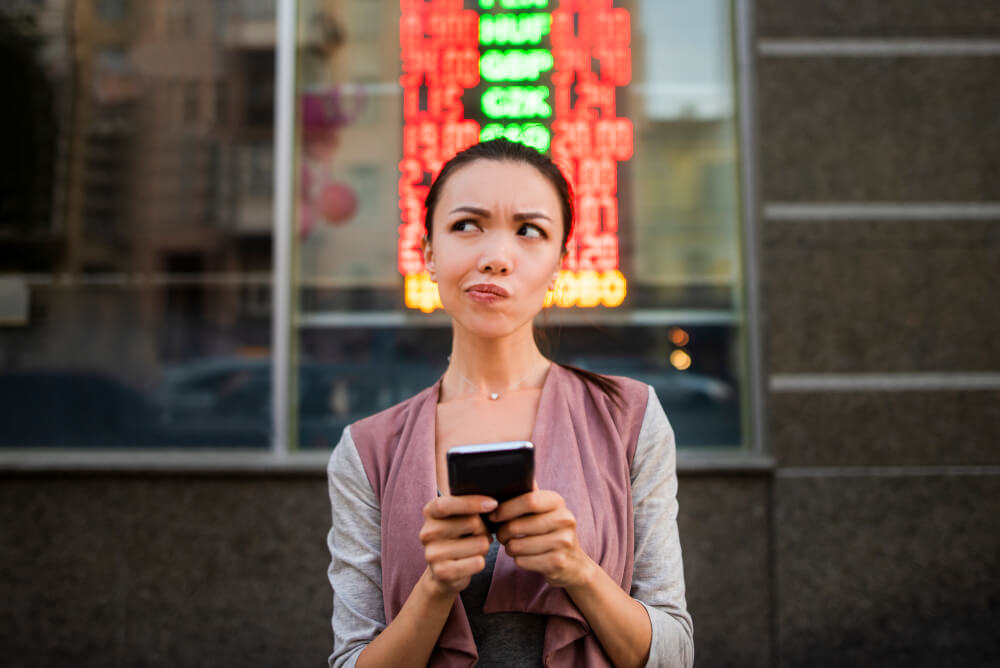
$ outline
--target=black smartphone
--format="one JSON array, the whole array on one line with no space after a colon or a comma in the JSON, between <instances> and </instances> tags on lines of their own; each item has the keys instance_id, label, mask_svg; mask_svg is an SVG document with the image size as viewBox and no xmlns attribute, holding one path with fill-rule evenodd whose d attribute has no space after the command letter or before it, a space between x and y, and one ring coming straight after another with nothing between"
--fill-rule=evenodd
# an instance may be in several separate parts
<instances>
[{"instance_id":1,"label":"black smartphone","mask_svg":"<svg viewBox=\"0 0 1000 668\"><path fill-rule=\"evenodd\" d=\"M467 445L450 448L446 453L449 487L452 495L480 494L494 498L500 503L533 490L534 476L534 445L528 441L507 442ZM487 519L487 514L482 514L483 519L489 533L495 533L498 526Z\"/></svg>"}]
</instances>

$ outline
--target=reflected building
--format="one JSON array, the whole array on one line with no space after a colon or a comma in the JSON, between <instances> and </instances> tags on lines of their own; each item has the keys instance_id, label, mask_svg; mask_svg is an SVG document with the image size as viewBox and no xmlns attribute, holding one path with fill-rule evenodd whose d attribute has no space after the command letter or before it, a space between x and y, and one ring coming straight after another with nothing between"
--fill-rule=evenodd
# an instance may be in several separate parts
<instances>
[{"instance_id":1,"label":"reflected building","mask_svg":"<svg viewBox=\"0 0 1000 668\"><path fill-rule=\"evenodd\" d=\"M51 90L52 155L46 158L53 173L46 188L34 194L36 209L45 203L47 224L30 237L15 235L16 243L30 247L8 259L6 269L26 274L33 307L46 315L32 318L31 335L15 336L10 357L48 368L97 368L146 385L157 382L162 363L250 346L267 347L270 334L270 294L273 155L274 7L273 2L226 2L90 0L48 0L23 6L11 23L22 27L39 47L36 56ZM87 335L80 336L80 322L90 322Z\"/></svg>"},{"instance_id":2,"label":"reflected building","mask_svg":"<svg viewBox=\"0 0 1000 668\"><path fill-rule=\"evenodd\" d=\"M263 344L267 337L268 311L253 308L269 285L272 205L273 69L274 52L273 9L259 3L204 3L157 0L136 7L136 43L128 55L144 87L135 143L137 186L134 192L144 211L135 221L140 239L135 257L139 271L161 289L151 290L145 313L167 327L167 335L159 340L163 360L182 360L207 349L228 347L224 340L212 340L212 336L235 326L257 328ZM166 285L159 285L156 277L165 277Z\"/></svg>"},{"instance_id":3,"label":"reflected building","mask_svg":"<svg viewBox=\"0 0 1000 668\"><path fill-rule=\"evenodd\" d=\"M635 127L637 151L629 174L635 179L632 201L635 222L634 265L635 278L650 288L648 298L685 307L737 308L740 302L741 281L738 185L738 154L735 121L735 94L726 8L719 2L689 3L643 3L634 7L633 58L636 85L630 89L629 108Z\"/></svg>"},{"instance_id":4,"label":"reflected building","mask_svg":"<svg viewBox=\"0 0 1000 668\"><path fill-rule=\"evenodd\" d=\"M320 213L315 225L308 218L308 211L301 201L298 216L303 302L317 308L344 308L350 293L377 299L386 294L398 305L402 300L402 279L397 269L395 240L400 219L397 187L402 140L402 99L399 81L398 3L389 0L361 1L312 0L300 4L300 34L306 43L301 50L301 100L303 115L300 171L301 195L304 200L317 199L325 186L330 193L340 191L357 205L335 221ZM310 110L325 109L317 118Z\"/></svg>"}]
</instances>

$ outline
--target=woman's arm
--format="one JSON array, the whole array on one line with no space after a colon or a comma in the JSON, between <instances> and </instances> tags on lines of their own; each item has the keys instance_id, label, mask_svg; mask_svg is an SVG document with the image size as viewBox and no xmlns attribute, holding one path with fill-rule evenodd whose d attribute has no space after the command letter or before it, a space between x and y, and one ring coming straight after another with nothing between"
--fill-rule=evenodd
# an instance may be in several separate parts
<instances>
[{"instance_id":1,"label":"woman's arm","mask_svg":"<svg viewBox=\"0 0 1000 668\"><path fill-rule=\"evenodd\" d=\"M693 627L691 616L687 611L682 553L676 521L678 510L677 495L676 450L673 431L658 399L650 386L647 408L631 468L631 486L633 498L634 530L634 562L631 595L645 606L652 624L652 639L647 667L691 667L694 656Z\"/></svg>"},{"instance_id":2,"label":"woman's arm","mask_svg":"<svg viewBox=\"0 0 1000 668\"><path fill-rule=\"evenodd\" d=\"M565 587L567 592L589 623L591 628L615 666L646 666L650 653L652 628L649 615L642 604L624 592L599 565L592 561L588 569L589 575L579 584Z\"/></svg>"},{"instance_id":3,"label":"woman's arm","mask_svg":"<svg viewBox=\"0 0 1000 668\"><path fill-rule=\"evenodd\" d=\"M381 586L381 513L349 431L345 430L344 435L331 456L328 475L333 522L327 539L331 557L329 577L333 592L334 651L329 660L331 668L359 665L426 666L453 605L456 594L467 586L472 575L484 567L489 541L478 513L495 508L495 501L477 496L440 498L431 501L424 510L425 520L421 534L428 566L397 616L386 627Z\"/></svg>"},{"instance_id":4,"label":"woman's arm","mask_svg":"<svg viewBox=\"0 0 1000 668\"><path fill-rule=\"evenodd\" d=\"M631 469L635 534L634 568L631 597L579 548L575 532L575 519L556 492L538 492L510 501L495 512L495 517L511 519L498 534L520 567L541 572L551 584L564 587L591 626L600 643L616 666L639 666L690 667L693 663L693 627L686 607L682 560L676 523L677 507L676 453L673 432L659 402L650 387L646 412Z\"/></svg>"},{"instance_id":5,"label":"woman's arm","mask_svg":"<svg viewBox=\"0 0 1000 668\"><path fill-rule=\"evenodd\" d=\"M563 587L581 612L614 665L620 668L645 666L651 642L651 621L643 606L620 588L580 547L577 539L575 518L559 494L549 490L536 490L504 503L490 518L503 524L497 534L498 539L520 568L541 573L551 585Z\"/></svg>"},{"instance_id":6,"label":"woman's arm","mask_svg":"<svg viewBox=\"0 0 1000 668\"><path fill-rule=\"evenodd\" d=\"M357 659L357 667L376 666L426 666L454 603L454 595L443 594L430 579L428 569L423 574L398 614L390 624L364 647Z\"/></svg>"},{"instance_id":7,"label":"woman's arm","mask_svg":"<svg viewBox=\"0 0 1000 668\"><path fill-rule=\"evenodd\" d=\"M437 497L424 507L424 523L420 531L420 540L424 544L427 567L396 617L360 654L356 665L363 667L400 666L426 666L449 615L457 595L469 585L472 576L485 568L485 556L489 549L490 540L479 513L496 509L497 501L480 495Z\"/></svg>"},{"instance_id":8,"label":"woman's arm","mask_svg":"<svg viewBox=\"0 0 1000 668\"><path fill-rule=\"evenodd\" d=\"M385 628L380 555L381 551L381 512L349 430L345 429L342 438L331 454L327 472L332 515L332 521L327 541L331 557L328 574L333 596L332 620L333 636L333 652L329 658L329 668L353 667L365 646Z\"/></svg>"}]
</instances>

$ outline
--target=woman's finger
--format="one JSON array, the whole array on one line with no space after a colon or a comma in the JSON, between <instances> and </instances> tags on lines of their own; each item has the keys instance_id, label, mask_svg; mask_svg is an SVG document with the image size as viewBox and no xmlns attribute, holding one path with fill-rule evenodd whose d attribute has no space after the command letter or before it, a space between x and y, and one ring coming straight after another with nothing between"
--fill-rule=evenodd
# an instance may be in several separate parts
<instances>
[{"instance_id":1,"label":"woman's finger","mask_svg":"<svg viewBox=\"0 0 1000 668\"><path fill-rule=\"evenodd\" d=\"M491 511L497 507L496 499L480 495L472 495L454 496L447 495L433 498L424 508L424 518L442 519L457 515L472 515Z\"/></svg>"},{"instance_id":2,"label":"woman's finger","mask_svg":"<svg viewBox=\"0 0 1000 668\"><path fill-rule=\"evenodd\" d=\"M506 501L490 514L489 518L494 522L502 523L523 515L538 514L552 511L566 504L563 499L557 492L549 490L535 490Z\"/></svg>"},{"instance_id":3,"label":"woman's finger","mask_svg":"<svg viewBox=\"0 0 1000 668\"><path fill-rule=\"evenodd\" d=\"M570 531L556 531L547 534L514 538L504 544L505 549L510 556L533 556L555 551L565 551L572 550L576 543L575 537Z\"/></svg>"},{"instance_id":4,"label":"woman's finger","mask_svg":"<svg viewBox=\"0 0 1000 668\"><path fill-rule=\"evenodd\" d=\"M575 517L564 507L551 512L534 515L522 515L503 524L497 532L497 539L504 544L512 538L545 534L562 529L576 529Z\"/></svg>"},{"instance_id":5,"label":"woman's finger","mask_svg":"<svg viewBox=\"0 0 1000 668\"><path fill-rule=\"evenodd\" d=\"M483 556L489 551L490 541L487 537L479 535L453 539L436 541L425 546L425 557L428 563L441 562L451 560L459 560L478 555Z\"/></svg>"},{"instance_id":6,"label":"woman's finger","mask_svg":"<svg viewBox=\"0 0 1000 668\"><path fill-rule=\"evenodd\" d=\"M468 582L459 582L469 578L485 568L485 557L479 555L460 559L447 561L430 565L432 575L437 579L446 583L450 586L460 590L468 586Z\"/></svg>"},{"instance_id":7,"label":"woman's finger","mask_svg":"<svg viewBox=\"0 0 1000 668\"><path fill-rule=\"evenodd\" d=\"M426 545L431 542L458 538L470 535L487 536L487 531L485 525L478 514L449 516L443 519L426 519L418 535L420 541Z\"/></svg>"}]
</instances>

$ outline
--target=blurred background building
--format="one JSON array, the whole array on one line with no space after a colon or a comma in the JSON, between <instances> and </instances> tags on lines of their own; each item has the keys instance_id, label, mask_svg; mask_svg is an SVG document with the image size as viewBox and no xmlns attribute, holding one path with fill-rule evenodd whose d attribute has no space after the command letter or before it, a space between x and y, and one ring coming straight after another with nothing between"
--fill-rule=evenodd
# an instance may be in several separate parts
<instances>
[{"instance_id":1,"label":"blurred background building","mask_svg":"<svg viewBox=\"0 0 1000 668\"><path fill-rule=\"evenodd\" d=\"M411 63L401 57L407 13L423 12L422 40L468 13L554 12L561 3L383 0L13 0L0 5L0 455L0 590L5 592L0 635L6 666L305 665L323 661L330 648L325 462L344 425L418 392L442 373L450 343L447 317L409 302L399 258L407 201L400 164L414 148L435 160L425 135L407 135L411 122L435 123L427 80L412 110L403 95ZM635 151L615 167L617 264L629 287L620 305L551 307L538 319L555 359L631 377L653 384L678 434L682 539L699 666L993 666L1000 658L1000 305L992 289L1000 278L1000 88L1000 8L994 0L896 2L740 0L614 0L612 9L629 18L629 74L612 93L613 114L631 123ZM488 83L479 80L453 99L479 127L491 122L478 105ZM554 78L539 79L556 98Z\"/></svg>"}]
</instances>

